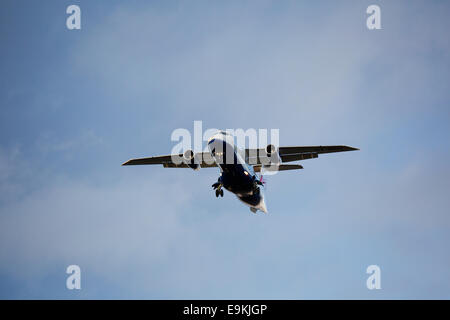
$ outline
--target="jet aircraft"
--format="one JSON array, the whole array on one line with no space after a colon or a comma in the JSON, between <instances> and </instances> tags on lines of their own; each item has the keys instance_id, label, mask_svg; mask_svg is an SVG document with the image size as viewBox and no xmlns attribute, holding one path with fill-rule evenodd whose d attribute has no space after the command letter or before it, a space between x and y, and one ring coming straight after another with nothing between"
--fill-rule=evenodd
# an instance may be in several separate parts
<instances>
[{"instance_id":1,"label":"jet aircraft","mask_svg":"<svg viewBox=\"0 0 450 320\"><path fill-rule=\"evenodd\" d=\"M219 167L220 175L217 181L212 186L215 191L216 197L223 197L225 189L234 194L255 213L259 210L267 214L267 209L264 196L264 188L263 173L268 172L304 169L301 164L284 164L288 162L317 158L321 154L338 152L360 150L352 147L339 145L335 146L297 146L277 147L269 143L265 148L255 149L242 149L237 147L234 142L234 137L226 131L219 131L208 139L208 151L195 153L191 150L187 150L183 153L127 160L123 165L148 165L161 164L166 168L190 168L195 170L211 167Z\"/></svg>"}]
</instances>

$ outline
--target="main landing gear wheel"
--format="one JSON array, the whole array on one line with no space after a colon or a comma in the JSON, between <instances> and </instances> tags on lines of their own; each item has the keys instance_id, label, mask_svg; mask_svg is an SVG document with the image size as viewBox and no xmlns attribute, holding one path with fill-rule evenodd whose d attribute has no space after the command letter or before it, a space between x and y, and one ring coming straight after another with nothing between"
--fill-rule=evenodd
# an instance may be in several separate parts
<instances>
[{"instance_id":1,"label":"main landing gear wheel","mask_svg":"<svg viewBox=\"0 0 450 320\"><path fill-rule=\"evenodd\" d=\"M253 194L255 195L259 195L260 193L260 188L255 184L253 188Z\"/></svg>"},{"instance_id":2,"label":"main landing gear wheel","mask_svg":"<svg viewBox=\"0 0 450 320\"><path fill-rule=\"evenodd\" d=\"M223 189L216 189L215 191L216 197L219 197L219 194L222 198L224 194Z\"/></svg>"},{"instance_id":3,"label":"main landing gear wheel","mask_svg":"<svg viewBox=\"0 0 450 320\"><path fill-rule=\"evenodd\" d=\"M216 197L219 197L219 194L222 198L224 194L222 187L222 184L219 182L217 182L212 185L212 186L215 190Z\"/></svg>"},{"instance_id":4,"label":"main landing gear wheel","mask_svg":"<svg viewBox=\"0 0 450 320\"><path fill-rule=\"evenodd\" d=\"M262 182L258 180L254 177L253 182L253 193L254 195L258 195L260 194L260 190L259 186L262 186L263 184Z\"/></svg>"}]
</instances>

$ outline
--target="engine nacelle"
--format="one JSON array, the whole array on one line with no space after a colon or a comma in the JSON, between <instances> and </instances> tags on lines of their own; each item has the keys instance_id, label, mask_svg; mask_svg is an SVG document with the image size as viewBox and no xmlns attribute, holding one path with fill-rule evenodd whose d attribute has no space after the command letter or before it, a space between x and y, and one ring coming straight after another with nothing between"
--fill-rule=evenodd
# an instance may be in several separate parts
<instances>
[{"instance_id":1,"label":"engine nacelle","mask_svg":"<svg viewBox=\"0 0 450 320\"><path fill-rule=\"evenodd\" d=\"M276 147L272 144L268 144L265 149L266 154L270 161L268 164L271 165L277 165L281 163L281 159L279 155L279 153Z\"/></svg>"},{"instance_id":2,"label":"engine nacelle","mask_svg":"<svg viewBox=\"0 0 450 320\"><path fill-rule=\"evenodd\" d=\"M186 150L183 155L183 160L186 165L190 168L197 171L198 170L200 169L200 165L199 161L195 158L195 155L193 151L189 149L190 150Z\"/></svg>"},{"instance_id":3,"label":"engine nacelle","mask_svg":"<svg viewBox=\"0 0 450 320\"><path fill-rule=\"evenodd\" d=\"M276 148L273 144L268 144L266 147L266 153L269 157L278 150Z\"/></svg>"}]
</instances>

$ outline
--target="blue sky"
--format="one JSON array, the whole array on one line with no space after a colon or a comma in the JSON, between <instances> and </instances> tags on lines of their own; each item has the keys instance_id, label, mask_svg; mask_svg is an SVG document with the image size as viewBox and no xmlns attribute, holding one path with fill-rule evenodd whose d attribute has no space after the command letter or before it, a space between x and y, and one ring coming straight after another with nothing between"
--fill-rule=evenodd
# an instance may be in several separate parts
<instances>
[{"instance_id":1,"label":"blue sky","mask_svg":"<svg viewBox=\"0 0 450 320\"><path fill-rule=\"evenodd\" d=\"M449 3L442 1L237 1L192 1L72 1L3 1L0 16L0 299L44 298L233 299L348 299L450 298L450 242L449 104ZM302 162L304 170L267 177L266 200L270 215L254 215L230 193L217 200L210 187L219 171L209 168L198 172L158 167L119 167L128 158L170 153L174 143L169 140L174 128L193 129L193 121L202 119L204 128L277 128L281 145L311 145L344 144L360 148L359 152L330 155ZM82 290L68 291L65 286L67 265L79 264L82 274ZM66 7L78 3L82 13L82 30L66 30ZM367 30L365 9L373 3L381 7L382 30ZM367 290L365 269L372 264L380 265L382 290Z\"/></svg>"}]
</instances>

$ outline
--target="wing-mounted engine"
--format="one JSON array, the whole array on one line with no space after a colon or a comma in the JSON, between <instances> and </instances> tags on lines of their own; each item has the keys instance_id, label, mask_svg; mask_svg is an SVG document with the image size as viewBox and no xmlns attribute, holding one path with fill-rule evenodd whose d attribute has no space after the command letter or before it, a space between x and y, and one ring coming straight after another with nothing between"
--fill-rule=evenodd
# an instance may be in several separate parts
<instances>
[{"instance_id":1,"label":"wing-mounted engine","mask_svg":"<svg viewBox=\"0 0 450 320\"><path fill-rule=\"evenodd\" d=\"M276 146L272 144L268 144L265 149L266 157L266 163L263 164L265 165L278 165L281 163L281 159L279 155L279 152Z\"/></svg>"},{"instance_id":2,"label":"wing-mounted engine","mask_svg":"<svg viewBox=\"0 0 450 320\"><path fill-rule=\"evenodd\" d=\"M261 174L273 174L277 172L282 162L280 157L279 152L276 146L272 144L268 144L270 145L267 145L265 149L264 148L265 153L264 157L261 158L262 165L260 169Z\"/></svg>"},{"instance_id":3,"label":"wing-mounted engine","mask_svg":"<svg viewBox=\"0 0 450 320\"><path fill-rule=\"evenodd\" d=\"M200 169L200 162L196 157L193 151L189 149L190 150L186 150L183 155L183 160L186 165L190 168L197 171Z\"/></svg>"}]
</instances>

